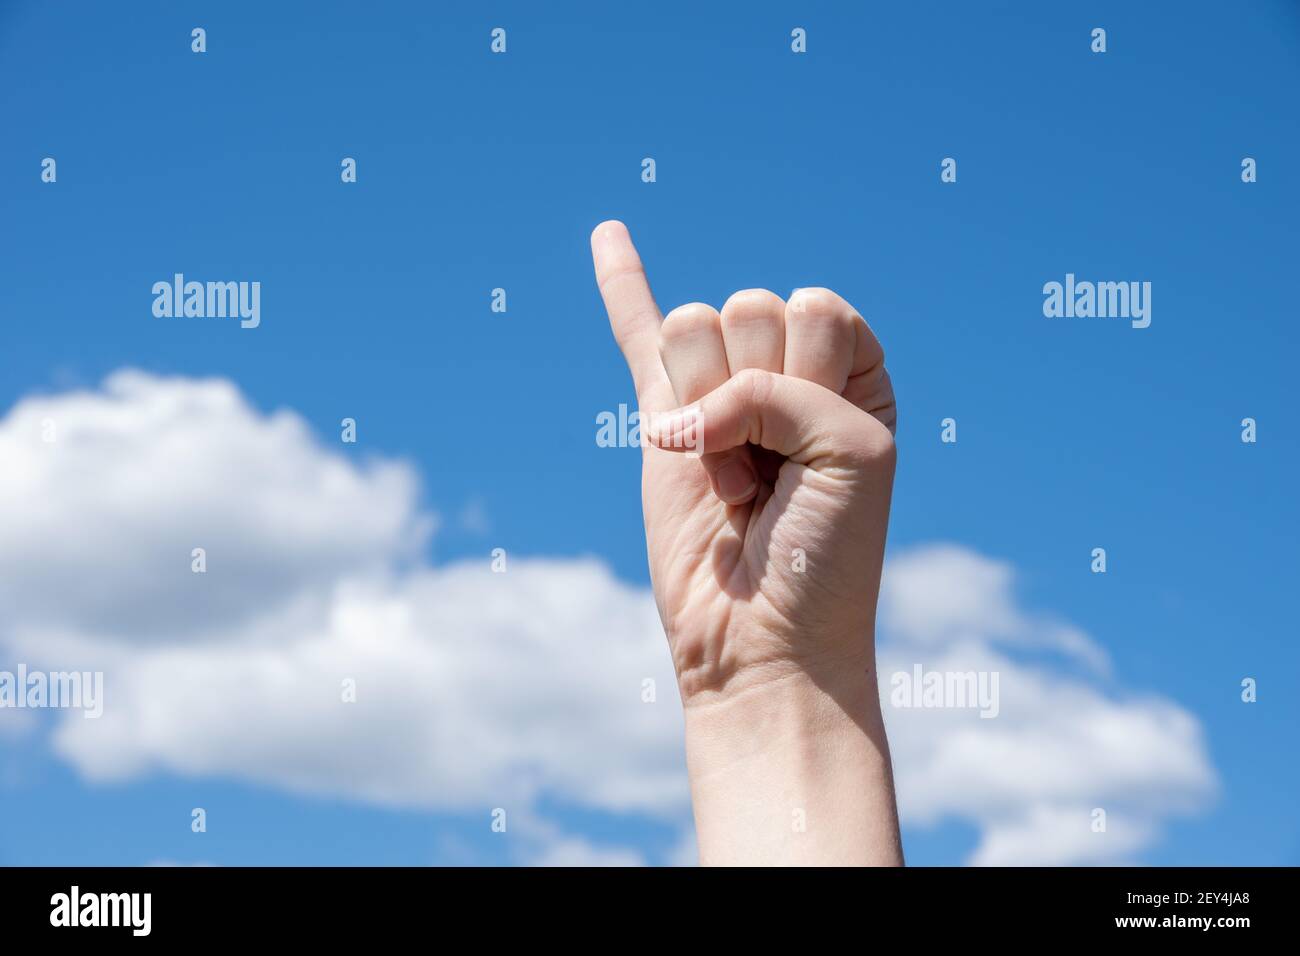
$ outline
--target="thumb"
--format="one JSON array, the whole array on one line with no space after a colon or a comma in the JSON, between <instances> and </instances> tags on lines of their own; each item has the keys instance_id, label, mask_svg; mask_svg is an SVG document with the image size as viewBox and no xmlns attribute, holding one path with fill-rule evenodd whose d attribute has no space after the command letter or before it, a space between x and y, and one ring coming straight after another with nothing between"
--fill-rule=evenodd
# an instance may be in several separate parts
<instances>
[{"instance_id":1,"label":"thumb","mask_svg":"<svg viewBox=\"0 0 1300 956\"><path fill-rule=\"evenodd\" d=\"M748 502L758 494L758 472L749 447L743 445L726 451L701 455L701 463L710 479L711 486L716 496L725 503L739 505Z\"/></svg>"},{"instance_id":2,"label":"thumb","mask_svg":"<svg viewBox=\"0 0 1300 956\"><path fill-rule=\"evenodd\" d=\"M750 442L785 456L792 461L816 469L842 467L855 470L894 452L892 436L878 420L825 387L806 380L757 369L745 369L691 405L651 416L646 433L650 442L662 449L696 455L718 454Z\"/></svg>"}]
</instances>

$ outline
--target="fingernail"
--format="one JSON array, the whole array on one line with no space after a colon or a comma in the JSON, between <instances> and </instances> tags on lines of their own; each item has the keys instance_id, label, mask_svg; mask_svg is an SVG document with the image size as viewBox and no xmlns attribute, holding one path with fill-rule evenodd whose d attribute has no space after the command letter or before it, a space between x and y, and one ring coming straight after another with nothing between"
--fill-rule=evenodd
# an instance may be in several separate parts
<instances>
[{"instance_id":1,"label":"fingernail","mask_svg":"<svg viewBox=\"0 0 1300 956\"><path fill-rule=\"evenodd\" d=\"M746 499L756 487L756 479L751 469L743 461L733 460L723 465L715 474L715 478L719 496L728 503L738 503Z\"/></svg>"}]
</instances>

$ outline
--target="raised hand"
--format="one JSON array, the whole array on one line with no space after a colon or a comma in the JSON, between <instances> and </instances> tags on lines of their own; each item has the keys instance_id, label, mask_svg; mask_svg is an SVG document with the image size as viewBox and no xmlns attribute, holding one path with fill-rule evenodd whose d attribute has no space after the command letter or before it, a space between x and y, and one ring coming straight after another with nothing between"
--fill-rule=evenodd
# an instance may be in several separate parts
<instances>
[{"instance_id":1,"label":"raised hand","mask_svg":"<svg viewBox=\"0 0 1300 956\"><path fill-rule=\"evenodd\" d=\"M873 631L895 458L893 394L880 345L861 317L841 297L822 289L799 290L788 304L765 290L736 293L719 312L702 303L682 306L661 319L636 250L623 224L606 221L591 236L596 275L615 335L634 377L645 435L643 502L652 583L674 660L687 717L688 748L702 856L708 862L900 862L897 828L875 681ZM796 827L803 807L782 808L759 795L793 784L818 788L804 800L830 812L818 833Z\"/></svg>"}]
</instances>

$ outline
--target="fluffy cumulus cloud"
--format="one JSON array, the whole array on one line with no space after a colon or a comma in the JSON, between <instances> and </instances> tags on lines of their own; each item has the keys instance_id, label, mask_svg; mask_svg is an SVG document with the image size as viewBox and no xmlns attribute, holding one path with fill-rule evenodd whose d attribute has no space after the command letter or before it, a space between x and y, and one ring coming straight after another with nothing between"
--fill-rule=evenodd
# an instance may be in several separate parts
<instances>
[{"instance_id":1,"label":"fluffy cumulus cloud","mask_svg":"<svg viewBox=\"0 0 1300 956\"><path fill-rule=\"evenodd\" d=\"M302 793L324 794L389 806L480 812L509 807L524 863L645 863L639 851L591 844L543 817L538 806L559 801L608 812L645 815L683 827L679 862L690 856L689 811L675 686L651 595L617 580L599 561L508 558L505 574L483 561L432 568L419 557L435 522L419 505L419 478L401 461L358 462L320 443L294 412L259 413L230 383L121 372L97 390L26 398L0 421L0 659L46 669L103 670L107 676L103 717L63 716L52 731L52 747L91 781L125 780L157 771L236 778ZM1079 630L1020 609L1011 568L959 547L915 550L890 564L882 604L882 688L906 822L919 826L957 817L980 828L975 864L1101 862L1134 858L1157 837L1167 814L1194 811L1214 789L1196 720L1169 701L1121 694L1110 686L1105 653ZM891 707L891 673L998 672L998 716L987 720L971 709ZM1049 651L1080 667L1025 662L1025 651ZM195 547L206 549L207 573L190 571ZM1106 832L1092 831L1095 809L1107 811ZM642 700L646 679L656 682L657 702Z\"/></svg>"},{"instance_id":2,"label":"fluffy cumulus cloud","mask_svg":"<svg viewBox=\"0 0 1300 956\"><path fill-rule=\"evenodd\" d=\"M970 862L984 865L1130 862L1158 836L1162 819L1198 810L1213 796L1217 785L1196 719L1169 700L1123 692L1097 670L1108 670L1106 653L1078 629L1019 609L1011 567L952 544L914 549L891 562L882 586L881 690L904 822L924 826L952 817L977 824L980 838Z\"/></svg>"},{"instance_id":3,"label":"fluffy cumulus cloud","mask_svg":"<svg viewBox=\"0 0 1300 956\"><path fill-rule=\"evenodd\" d=\"M298 792L326 794L386 805L487 813L495 807L526 811L541 795L599 809L687 819L679 706L653 603L644 590L619 583L600 562L506 559L506 573L495 573L488 560L433 569L416 557L434 522L418 508L418 477L400 461L357 464L313 438L300 416L287 412L260 414L227 382L163 378L127 371L110 377L100 390L26 399L0 420L0 527L0 659L42 669L101 670L106 673L104 716L60 720L52 746L92 781L122 780L155 771L234 777ZM536 833L525 856L540 863L589 858L627 863L633 855L592 848L523 813L511 819L511 832ZM207 572L193 574L191 553L205 549ZM655 680L656 703L642 701L645 680Z\"/></svg>"},{"instance_id":4,"label":"fluffy cumulus cloud","mask_svg":"<svg viewBox=\"0 0 1300 956\"><path fill-rule=\"evenodd\" d=\"M131 371L111 375L101 390L28 398L10 411L0 427L0 519L5 530L0 552L0 607L13 608L17 623L34 628L81 631L128 642L172 644L209 635L225 641L231 630L289 602L323 594L343 576L375 572L415 553L430 530L429 520L415 512L416 476L402 464L381 461L357 468L342 456L323 453L300 416L287 412L260 416L228 381L158 378ZM207 549L211 573L201 578L190 574L190 553L195 546Z\"/></svg>"}]
</instances>

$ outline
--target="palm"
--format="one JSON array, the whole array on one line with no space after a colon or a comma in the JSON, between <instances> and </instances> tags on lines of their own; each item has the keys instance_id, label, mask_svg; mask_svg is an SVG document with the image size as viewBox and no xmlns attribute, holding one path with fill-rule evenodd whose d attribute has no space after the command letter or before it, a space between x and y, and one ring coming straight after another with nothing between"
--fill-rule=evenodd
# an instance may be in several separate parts
<instances>
[{"instance_id":1,"label":"palm","mask_svg":"<svg viewBox=\"0 0 1300 956\"><path fill-rule=\"evenodd\" d=\"M729 506L717 498L699 461L647 447L643 469L643 504L652 581L679 673L695 672L710 684L748 667L801 658L819 649L798 644L795 635L819 634L838 639L844 629L868 631L876 594L860 585L870 578L870 562L864 559L864 539L877 511L837 480L790 461L776 463L773 483L760 482L759 494L748 504ZM756 643L756 632L769 638Z\"/></svg>"}]
</instances>

